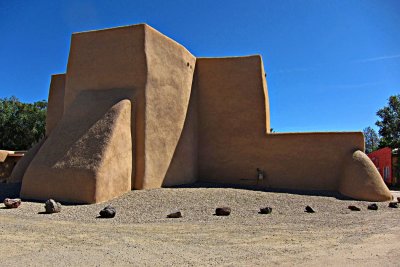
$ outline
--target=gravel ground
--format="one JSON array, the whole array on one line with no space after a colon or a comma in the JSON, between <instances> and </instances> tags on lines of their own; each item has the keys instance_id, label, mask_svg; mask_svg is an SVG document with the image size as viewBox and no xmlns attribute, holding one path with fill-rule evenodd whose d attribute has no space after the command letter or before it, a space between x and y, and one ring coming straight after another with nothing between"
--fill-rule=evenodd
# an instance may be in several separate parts
<instances>
[{"instance_id":1,"label":"gravel ground","mask_svg":"<svg viewBox=\"0 0 400 267\"><path fill-rule=\"evenodd\" d=\"M270 265L280 264L287 265L364 265L369 264L399 265L398 260L400 248L400 228L398 224L400 217L400 209L388 209L388 203L378 203L379 211L367 211L368 202L341 199L333 194L326 196L277 192L267 192L244 189L198 187L200 188L169 188L133 191L106 203L90 205L64 205L60 214L43 214L44 203L23 202L19 209L10 209L0 208L0 239L13 247L12 253L6 249L0 250L0 266L21 265L34 266L42 265L83 265L87 266L130 265ZM97 218L99 211L109 203L117 209L117 216L112 219L103 219ZM213 215L216 207L228 206L232 208L232 214L226 218ZM167 214L180 209L184 218L174 219L166 218ZM273 208L272 214L267 215L259 214L259 208L269 206ZM317 212L312 215L303 211L307 204ZM355 205L361 208L360 212L349 211L348 205Z\"/></svg>"}]
</instances>

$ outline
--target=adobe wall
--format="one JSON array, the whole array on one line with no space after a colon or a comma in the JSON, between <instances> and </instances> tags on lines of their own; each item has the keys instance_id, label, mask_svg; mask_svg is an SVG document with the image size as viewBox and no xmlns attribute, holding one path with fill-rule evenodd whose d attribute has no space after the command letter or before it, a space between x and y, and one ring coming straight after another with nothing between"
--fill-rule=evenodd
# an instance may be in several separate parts
<instances>
[{"instance_id":1,"label":"adobe wall","mask_svg":"<svg viewBox=\"0 0 400 267\"><path fill-rule=\"evenodd\" d=\"M136 189L149 188L158 188L162 186L169 167L179 142L187 115L192 87L193 75L195 66L196 58L185 49L184 47L150 27L145 27L145 49L147 64L147 81L145 89L145 130L144 135L145 159L143 176L138 173L135 185ZM194 180L194 176L191 177L184 174L193 175L193 161L187 160L185 164L180 166L181 169L174 179L176 183L183 183L188 180ZM187 142L186 146L189 151L194 152L194 144ZM174 157L179 157L179 152L186 152L178 150ZM185 140L181 140L181 149Z\"/></svg>"},{"instance_id":2,"label":"adobe wall","mask_svg":"<svg viewBox=\"0 0 400 267\"><path fill-rule=\"evenodd\" d=\"M147 70L147 64L144 47L145 29L145 25L134 25L125 27L77 33L73 34L71 40L71 44L68 62L64 105L64 109L68 109L72 102L81 91L86 90L93 90L97 91L106 90L110 91L110 97L115 103L123 99L130 99L132 103L132 112L131 117L134 121L131 125L132 140L135 140L135 144L132 161L132 172L131 183L133 188L135 180L136 167L140 168L143 163L144 153L144 136L145 90ZM136 159L139 161L136 165Z\"/></svg>"},{"instance_id":3,"label":"adobe wall","mask_svg":"<svg viewBox=\"0 0 400 267\"><path fill-rule=\"evenodd\" d=\"M131 113L131 104L129 100L123 100L116 103L109 96L109 92L89 90L79 94L42 146L30 164L26 171L22 182L21 197L27 199L45 200L49 198L53 198L63 201L75 203L95 203L109 200L126 192L131 189L132 151L132 144L130 131Z\"/></svg>"},{"instance_id":4,"label":"adobe wall","mask_svg":"<svg viewBox=\"0 0 400 267\"><path fill-rule=\"evenodd\" d=\"M260 56L251 56L247 57L217 58L197 58L194 90L198 93L198 157L199 179L203 181L213 181L235 183L243 183L240 179L251 179L256 177L257 164L253 165L253 155L248 155L260 147L260 143L265 142L267 130L271 127L265 123L269 121L269 112L266 108L267 90L264 86L264 74Z\"/></svg>"},{"instance_id":5,"label":"adobe wall","mask_svg":"<svg viewBox=\"0 0 400 267\"><path fill-rule=\"evenodd\" d=\"M190 184L196 182L198 177L198 138L197 115L197 94L193 88L190 96L189 105L182 133L179 140L164 180L161 186L171 186L185 184Z\"/></svg>"},{"instance_id":6,"label":"adobe wall","mask_svg":"<svg viewBox=\"0 0 400 267\"><path fill-rule=\"evenodd\" d=\"M4 150L0 150L0 163L4 162L8 156L8 151Z\"/></svg>"},{"instance_id":7,"label":"adobe wall","mask_svg":"<svg viewBox=\"0 0 400 267\"><path fill-rule=\"evenodd\" d=\"M80 33L72 35L70 54L65 79L65 91L62 85L62 76L53 76L50 95L51 108L49 112L55 112L49 118L49 136L25 172L20 196L38 199L53 195L60 200L87 203L103 201L125 192L124 174L129 173L129 184L131 189L160 188L169 172L168 182L175 184L192 181L196 178L195 167L195 149L197 142L189 136L194 133L192 125L187 122L185 133L182 134L189 106L195 61L195 57L179 44L146 25L137 25L113 29ZM109 118L112 105L127 100L132 102L130 121L119 125L116 118ZM126 125L130 127L130 138L121 138L118 142L125 142L127 146L118 148L107 138L126 130L116 130ZM184 159L190 153L193 159L182 167L176 168L180 158ZM57 103L63 100L63 105L57 110ZM79 187L78 191L64 190ZM171 164L174 154L176 160ZM111 193L107 196L105 188ZM109 181L103 177L109 175ZM108 126L101 121L108 121ZM131 163L125 162L128 157ZM125 150L131 149L130 154Z\"/></svg>"},{"instance_id":8,"label":"adobe wall","mask_svg":"<svg viewBox=\"0 0 400 267\"><path fill-rule=\"evenodd\" d=\"M64 111L64 102L65 86L66 74L56 74L51 76L50 89L49 87L48 104L46 118L46 136L31 148L17 164L14 169L8 181L10 183L21 183L23 179L25 173L30 164L45 141L52 131L56 126L61 119L63 115Z\"/></svg>"},{"instance_id":9,"label":"adobe wall","mask_svg":"<svg viewBox=\"0 0 400 267\"><path fill-rule=\"evenodd\" d=\"M199 177L201 181L237 184L256 184L257 173L256 167L265 171L266 177L259 185L264 187L296 189L303 189L336 190L343 171L344 161L349 159L355 150L364 150L364 140L361 132L331 133L300 133L268 134L269 124L269 110L266 103L268 97L264 72L262 68L262 62L259 56L212 59L208 58L198 58L196 68L196 76L197 82L195 88L198 94L199 142L198 154L199 160Z\"/></svg>"},{"instance_id":10,"label":"adobe wall","mask_svg":"<svg viewBox=\"0 0 400 267\"><path fill-rule=\"evenodd\" d=\"M73 34L68 64L64 107L67 108L81 90L124 89L122 94L112 93L110 97L115 98L115 102L126 97L135 103L132 118L136 121L132 125L132 134L135 141L133 164L132 187L138 189L160 187L163 181L171 161L183 128L188 106L195 62L195 58L182 46L147 25L136 25L120 28Z\"/></svg>"},{"instance_id":11,"label":"adobe wall","mask_svg":"<svg viewBox=\"0 0 400 267\"><path fill-rule=\"evenodd\" d=\"M42 139L31 148L18 162L14 168L8 181L8 183L21 183L23 180L24 175L27 169L41 147L46 140L46 137Z\"/></svg>"},{"instance_id":12,"label":"adobe wall","mask_svg":"<svg viewBox=\"0 0 400 267\"><path fill-rule=\"evenodd\" d=\"M18 153L14 153L14 151L12 151L0 150L0 183L4 182L9 183L11 173L12 173L13 169L21 158L23 157L23 154Z\"/></svg>"},{"instance_id":13,"label":"adobe wall","mask_svg":"<svg viewBox=\"0 0 400 267\"><path fill-rule=\"evenodd\" d=\"M46 121L46 136L48 136L60 120L64 112L64 104L65 84L66 74L57 74L51 76L51 81L49 90L48 103Z\"/></svg>"},{"instance_id":14,"label":"adobe wall","mask_svg":"<svg viewBox=\"0 0 400 267\"><path fill-rule=\"evenodd\" d=\"M133 26L121 27L96 31L74 33L71 38L71 43L68 61L65 93L64 108L66 110L81 90L99 90L122 89L128 89L129 97L133 98L137 95L138 91L143 91L146 81L147 67L144 50L144 25L135 25ZM115 94L111 97L120 98L121 96Z\"/></svg>"},{"instance_id":15,"label":"adobe wall","mask_svg":"<svg viewBox=\"0 0 400 267\"><path fill-rule=\"evenodd\" d=\"M341 169L342 169L341 177L339 179L339 184L337 190L344 195L360 200L371 201L387 201L392 200L392 196L375 166L364 152L357 150L349 157L344 157L344 164Z\"/></svg>"}]
</instances>

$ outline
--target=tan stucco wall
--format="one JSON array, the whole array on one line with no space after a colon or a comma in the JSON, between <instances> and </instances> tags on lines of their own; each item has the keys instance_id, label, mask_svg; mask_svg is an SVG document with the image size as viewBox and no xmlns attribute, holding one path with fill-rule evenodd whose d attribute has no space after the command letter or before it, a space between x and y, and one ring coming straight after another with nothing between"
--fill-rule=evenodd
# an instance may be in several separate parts
<instances>
[{"instance_id":1,"label":"tan stucco wall","mask_svg":"<svg viewBox=\"0 0 400 267\"><path fill-rule=\"evenodd\" d=\"M0 163L4 162L8 156L8 152L5 150L0 150Z\"/></svg>"},{"instance_id":2,"label":"tan stucco wall","mask_svg":"<svg viewBox=\"0 0 400 267\"><path fill-rule=\"evenodd\" d=\"M219 182L239 184L256 184L257 173L256 168L263 169L267 177L258 185L268 188L276 188L328 190L336 190L344 162L345 156L363 147L362 133L290 133L286 134L272 134L256 140L242 140L247 137L238 135L231 137L231 146L223 148L213 141L205 148L199 148L199 150L206 149L204 153L210 155L209 159L199 163L202 167L199 176L200 180L211 182Z\"/></svg>"},{"instance_id":3,"label":"tan stucco wall","mask_svg":"<svg viewBox=\"0 0 400 267\"><path fill-rule=\"evenodd\" d=\"M347 155L344 159L344 165L342 169L342 173L339 179L338 191L347 196L357 199L371 201L371 200L378 201L388 201L392 199L391 195L388 194L386 186L377 169L368 156L361 151L356 151L350 155Z\"/></svg>"},{"instance_id":4,"label":"tan stucco wall","mask_svg":"<svg viewBox=\"0 0 400 267\"><path fill-rule=\"evenodd\" d=\"M64 106L66 110L81 90L87 90L130 89L132 98L136 94L138 90L143 90L146 82L146 71L147 67L144 52L144 25L134 25L125 27L77 33L72 34L71 44L67 68L67 73Z\"/></svg>"},{"instance_id":5,"label":"tan stucco wall","mask_svg":"<svg viewBox=\"0 0 400 267\"><path fill-rule=\"evenodd\" d=\"M136 103L131 117L136 119L132 126L135 141L134 154L132 165L134 169L132 177L132 187L138 189L160 187L164 179L182 131L188 107L195 62L195 58L184 47L150 27L144 24L113 29L73 34L68 65L64 108L67 108L72 100L80 90L100 90L120 88L122 94L113 93L110 97L115 97L116 101L122 98L127 98Z\"/></svg>"},{"instance_id":6,"label":"tan stucco wall","mask_svg":"<svg viewBox=\"0 0 400 267\"><path fill-rule=\"evenodd\" d=\"M183 130L176 149L164 180L162 186L170 186L193 183L197 181L198 173L198 140L197 117L197 102L196 91L192 90L188 109Z\"/></svg>"},{"instance_id":7,"label":"tan stucco wall","mask_svg":"<svg viewBox=\"0 0 400 267\"><path fill-rule=\"evenodd\" d=\"M111 184L116 174L96 166L91 161L97 162L99 155L103 158L108 155L103 149L112 150L113 145L106 138L89 140L83 144L78 140L91 137L90 126L101 123L103 115L112 104L125 99L132 100L132 112L129 124L131 135L129 140L134 140L134 146L130 145L131 162L125 166L131 168L129 185L138 189L160 187L163 183L182 133L188 108L195 64L195 58L181 45L146 25L137 25L114 29L73 34L65 82L63 116L56 126L50 133L49 137L25 174L21 195L27 198L37 198L56 194L59 200L89 203L107 200L107 197L99 197L105 184ZM186 173L168 180L187 181L195 177L193 171L188 179ZM56 85L53 77L51 96L62 91L62 86ZM78 183L78 179L81 184L81 190L73 192L66 190L62 193L62 188L75 187ZM112 170L120 165L111 160L104 165ZM110 181L101 179L102 172L109 173ZM111 197L124 191L111 189ZM112 131L108 128L95 128L99 131ZM56 102L59 98L50 97L51 102ZM180 148L177 152L178 157L183 152ZM100 137L107 133L98 132ZM51 121L55 121L55 116L51 116ZM118 123L113 123L114 127L119 127Z\"/></svg>"},{"instance_id":8,"label":"tan stucco wall","mask_svg":"<svg viewBox=\"0 0 400 267\"><path fill-rule=\"evenodd\" d=\"M364 139L361 132L301 133L268 134L269 122L268 96L262 62L259 56L235 58L198 58L196 68L196 81L194 90L198 93L199 143L198 149L199 181L257 185L261 187L314 190L338 190L344 168L352 164L350 158L353 153L358 150L364 151ZM382 191L388 200L390 193L384 185L378 181L374 184L379 187L380 193L371 190L366 193L371 200L383 200L379 195ZM356 179L367 179L376 181L382 178L363 172L357 173L353 171L347 180ZM348 186L345 191L343 185L341 189L343 193L351 191L363 191L363 187ZM266 176L263 181L257 181L257 168L264 170Z\"/></svg>"},{"instance_id":9,"label":"tan stucco wall","mask_svg":"<svg viewBox=\"0 0 400 267\"><path fill-rule=\"evenodd\" d=\"M135 186L136 189L149 188L159 188L163 183L182 132L188 108L192 85L195 62L195 57L188 52L184 47L150 27L145 27L145 49L147 64L147 79L145 91L145 130L144 134L145 142L145 153L144 172L142 177L138 172Z\"/></svg>"},{"instance_id":10,"label":"tan stucco wall","mask_svg":"<svg viewBox=\"0 0 400 267\"><path fill-rule=\"evenodd\" d=\"M49 136L38 152L26 171L22 183L21 198L44 200L52 198L62 201L78 203L94 203L104 201L120 195L130 190L131 186L130 179L131 175L132 147L130 130L131 112L130 100L123 100L115 104L107 92L89 90L80 93Z\"/></svg>"},{"instance_id":11,"label":"tan stucco wall","mask_svg":"<svg viewBox=\"0 0 400 267\"><path fill-rule=\"evenodd\" d=\"M64 111L64 100L65 86L65 82L66 74L57 74L51 76L51 80L48 99L48 103L46 121L46 136L48 136L52 130L61 119Z\"/></svg>"},{"instance_id":12,"label":"tan stucco wall","mask_svg":"<svg viewBox=\"0 0 400 267\"><path fill-rule=\"evenodd\" d=\"M10 183L22 183L23 178L25 173L31 162L35 157L37 153L40 149L46 139L46 137L42 139L31 148L18 162L14 168L12 172L10 177L7 182Z\"/></svg>"},{"instance_id":13,"label":"tan stucco wall","mask_svg":"<svg viewBox=\"0 0 400 267\"><path fill-rule=\"evenodd\" d=\"M115 102L125 99L130 99L132 103L132 111L131 118L136 122L131 124L132 139L135 140L135 145L132 160L132 172L131 183L133 188L135 181L135 174L143 169L144 159L144 129L145 97L144 93L147 77L147 64L144 47L145 24L103 30L78 33L73 34L71 40L71 45L67 69L67 74L64 107L67 108L79 92L83 90L111 90L110 98L114 98Z\"/></svg>"},{"instance_id":14,"label":"tan stucco wall","mask_svg":"<svg viewBox=\"0 0 400 267\"><path fill-rule=\"evenodd\" d=\"M249 165L254 160L252 155L247 154L261 148L259 143L266 142L267 123L270 110L266 110L265 101L266 88L264 88L262 64L260 56L250 56L248 57L218 58L197 58L194 89L197 93L198 101L198 157L199 179L206 181L223 181L235 183L242 179L247 179L255 177L257 165L250 172ZM244 163L246 169L241 169ZM233 173L233 177L228 178ZM244 172L248 174L243 176Z\"/></svg>"},{"instance_id":15,"label":"tan stucco wall","mask_svg":"<svg viewBox=\"0 0 400 267\"><path fill-rule=\"evenodd\" d=\"M0 150L0 183L7 182L10 178L12 172L17 163L23 156L23 154L18 153L14 153L14 151Z\"/></svg>"}]
</instances>

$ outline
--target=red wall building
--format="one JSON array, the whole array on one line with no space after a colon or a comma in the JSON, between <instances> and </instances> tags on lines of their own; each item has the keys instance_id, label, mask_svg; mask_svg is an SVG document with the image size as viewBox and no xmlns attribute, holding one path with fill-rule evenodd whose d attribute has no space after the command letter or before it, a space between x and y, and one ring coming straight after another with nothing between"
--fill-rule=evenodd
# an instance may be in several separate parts
<instances>
[{"instance_id":1,"label":"red wall building","mask_svg":"<svg viewBox=\"0 0 400 267\"><path fill-rule=\"evenodd\" d=\"M372 152L368 154L369 157L373 162L377 168L382 177L384 181L387 185L393 185L397 183L396 179L394 176L393 165L394 167L394 160L395 158L392 153L392 149L387 147Z\"/></svg>"}]
</instances>

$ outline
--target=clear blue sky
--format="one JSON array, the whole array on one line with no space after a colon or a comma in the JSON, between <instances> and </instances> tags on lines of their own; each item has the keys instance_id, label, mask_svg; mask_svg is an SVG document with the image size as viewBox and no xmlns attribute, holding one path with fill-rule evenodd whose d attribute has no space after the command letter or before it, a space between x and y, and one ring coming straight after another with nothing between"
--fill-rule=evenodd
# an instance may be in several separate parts
<instances>
[{"instance_id":1,"label":"clear blue sky","mask_svg":"<svg viewBox=\"0 0 400 267\"><path fill-rule=\"evenodd\" d=\"M71 33L145 22L183 45L196 56L223 56L261 54L265 65L269 90L272 126L277 132L304 131L361 130L368 126L374 126L377 110L385 105L389 96L400 93L400 1L377 0L297 1L276 0L244 1L191 0L129 1L94 0L46 1L0 0L0 97L18 96L22 101L31 102L47 98L51 73L65 73Z\"/></svg>"}]
</instances>

